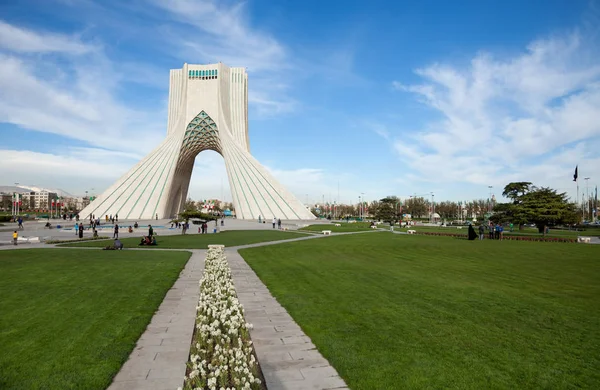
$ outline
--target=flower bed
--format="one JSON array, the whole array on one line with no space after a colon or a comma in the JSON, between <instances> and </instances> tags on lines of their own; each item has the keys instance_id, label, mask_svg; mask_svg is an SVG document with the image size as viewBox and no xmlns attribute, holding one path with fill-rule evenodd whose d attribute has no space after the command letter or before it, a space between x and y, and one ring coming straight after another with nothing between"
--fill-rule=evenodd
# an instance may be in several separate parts
<instances>
[{"instance_id":1,"label":"flower bed","mask_svg":"<svg viewBox=\"0 0 600 390\"><path fill-rule=\"evenodd\" d=\"M239 302L232 281L230 269L225 256L223 246L212 246L208 249L203 277L200 283L200 297L197 309L196 327L192 342L183 389L264 389L260 378L260 371L254 354L249 332L252 326L244 321L243 308Z\"/></svg>"},{"instance_id":2,"label":"flower bed","mask_svg":"<svg viewBox=\"0 0 600 390\"><path fill-rule=\"evenodd\" d=\"M547 237L525 236L516 236L504 235L502 240L523 241L550 242L569 243L577 243L577 238ZM468 238L466 234L460 234L437 232L422 232L416 231L415 234L421 235L438 236L442 236L458 238L464 239ZM484 239L488 239L486 234Z\"/></svg>"}]
</instances>

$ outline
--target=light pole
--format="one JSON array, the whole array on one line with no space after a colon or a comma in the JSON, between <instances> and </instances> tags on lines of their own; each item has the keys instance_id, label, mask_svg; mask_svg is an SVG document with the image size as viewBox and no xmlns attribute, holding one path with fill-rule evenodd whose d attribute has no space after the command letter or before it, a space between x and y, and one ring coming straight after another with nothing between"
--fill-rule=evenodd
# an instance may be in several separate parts
<instances>
[{"instance_id":1,"label":"light pole","mask_svg":"<svg viewBox=\"0 0 600 390\"><path fill-rule=\"evenodd\" d=\"M15 200L13 204L13 215L18 215L19 213L19 193L17 192L15 192ZM15 182L15 186L18 187L19 183L17 182Z\"/></svg>"},{"instance_id":2,"label":"light pole","mask_svg":"<svg viewBox=\"0 0 600 390\"><path fill-rule=\"evenodd\" d=\"M492 209L493 209L492 204L492 190L493 186L489 185L488 188L489 190L488 213L491 213Z\"/></svg>"},{"instance_id":3,"label":"light pole","mask_svg":"<svg viewBox=\"0 0 600 390\"><path fill-rule=\"evenodd\" d=\"M586 183L586 193L585 198L586 196L585 204L584 219L585 221L585 212L588 212L589 210L589 190L588 186L590 177L589 177L584 178L584 179ZM588 214L588 219L589 217L589 212Z\"/></svg>"},{"instance_id":4,"label":"light pole","mask_svg":"<svg viewBox=\"0 0 600 390\"><path fill-rule=\"evenodd\" d=\"M432 191L431 195L432 199L432 210L431 219L432 223L435 223L435 205L434 198L434 194Z\"/></svg>"},{"instance_id":5,"label":"light pole","mask_svg":"<svg viewBox=\"0 0 600 390\"><path fill-rule=\"evenodd\" d=\"M365 202L364 193L361 193L362 197L361 210L361 222L364 218L364 207L363 203Z\"/></svg>"}]
</instances>

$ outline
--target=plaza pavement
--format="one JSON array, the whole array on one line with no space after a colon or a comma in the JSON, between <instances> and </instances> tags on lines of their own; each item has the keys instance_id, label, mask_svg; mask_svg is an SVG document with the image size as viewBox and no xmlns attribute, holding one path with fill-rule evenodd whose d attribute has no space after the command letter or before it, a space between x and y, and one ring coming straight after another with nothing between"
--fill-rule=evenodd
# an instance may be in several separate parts
<instances>
[{"instance_id":1,"label":"plaza pavement","mask_svg":"<svg viewBox=\"0 0 600 390\"><path fill-rule=\"evenodd\" d=\"M74 228L76 221L50 220L53 229L45 228L46 220L38 221L24 221L24 230L18 230L19 236L25 238L38 238L42 241L51 240L68 240L77 238ZM118 220L120 238L133 237L140 237L148 234L148 225L152 225L155 233L160 236L181 234L181 229L171 228L170 219L161 219L157 220ZM236 230L272 230L272 223L259 223L255 220L240 220L226 217L224 227L218 226L219 231ZM0 247L12 243L12 234L17 228L17 223L4 223L4 226L0 226ZM329 223L318 221L282 221L282 229L295 230L306 225L318 223ZM102 222L98 229L98 236L113 237L114 224ZM190 224L190 229L186 234L198 234L198 225ZM128 233L128 227L133 226L136 221L140 225L138 229L133 229L133 233ZM92 230L86 229L84 233L84 238L92 238ZM215 223L208 223L209 234L212 234ZM89 221L84 221L84 226L89 227ZM18 242L24 245L34 245L24 242ZM57 225L63 227L58 230Z\"/></svg>"}]
</instances>

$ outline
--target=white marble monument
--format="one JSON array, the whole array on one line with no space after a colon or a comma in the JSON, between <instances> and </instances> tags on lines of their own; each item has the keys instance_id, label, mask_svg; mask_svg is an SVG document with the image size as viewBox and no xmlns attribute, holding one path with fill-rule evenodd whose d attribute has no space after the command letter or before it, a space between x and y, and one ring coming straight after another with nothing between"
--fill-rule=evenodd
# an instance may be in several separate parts
<instances>
[{"instance_id":1,"label":"white marble monument","mask_svg":"<svg viewBox=\"0 0 600 390\"><path fill-rule=\"evenodd\" d=\"M183 69L170 70L170 85L167 133L165 140L115 183L80 212L80 216L87 219L91 215L102 218L106 215L118 215L120 219L150 219L175 217L183 208L187 195L195 157L204 150L214 150L224 157L236 215L240 219L268 219L277 218L287 220L315 218L298 199L282 186L250 153L248 133L248 77L244 68L230 68L221 63L208 65L196 65L184 64Z\"/></svg>"}]
</instances>

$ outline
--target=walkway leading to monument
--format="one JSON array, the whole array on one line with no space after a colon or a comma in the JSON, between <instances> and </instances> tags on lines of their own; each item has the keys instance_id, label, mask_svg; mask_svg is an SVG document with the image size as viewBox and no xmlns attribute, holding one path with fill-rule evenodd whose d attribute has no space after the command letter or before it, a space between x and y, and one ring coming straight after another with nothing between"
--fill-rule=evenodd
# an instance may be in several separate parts
<instances>
[{"instance_id":1,"label":"walkway leading to monument","mask_svg":"<svg viewBox=\"0 0 600 390\"><path fill-rule=\"evenodd\" d=\"M253 324L251 337L268 390L347 389L347 385L287 312L270 293L268 289L239 254L238 249L328 237L332 236L312 235L311 236L225 248L238 298L244 307L246 321ZM114 379L108 390L163 390L172 390L182 386L193 333L199 294L199 283L204 268L205 250L190 250L193 254L179 278L167 295L127 361ZM339 233L339 235L375 232L374 231ZM149 249L131 248L136 251Z\"/></svg>"},{"instance_id":2,"label":"walkway leading to monument","mask_svg":"<svg viewBox=\"0 0 600 390\"><path fill-rule=\"evenodd\" d=\"M152 319L146 330L137 342L136 346L127 361L113 380L108 390L128 390L139 389L150 390L167 389L172 390L182 386L189 354L196 317L196 309L199 297L199 288L198 283L203 273L206 250L191 250L192 255L175 283L167 293L162 303Z\"/></svg>"},{"instance_id":3,"label":"walkway leading to monument","mask_svg":"<svg viewBox=\"0 0 600 390\"><path fill-rule=\"evenodd\" d=\"M347 389L345 382L336 371L320 353L315 346L293 319L271 294L267 288L241 256L236 249L226 249L226 255L231 268L233 278L239 300L244 307L246 321L254 325L250 333L260 366L269 390L336 389Z\"/></svg>"}]
</instances>

